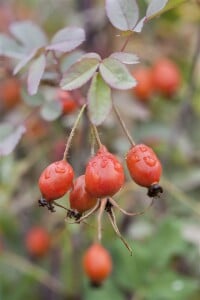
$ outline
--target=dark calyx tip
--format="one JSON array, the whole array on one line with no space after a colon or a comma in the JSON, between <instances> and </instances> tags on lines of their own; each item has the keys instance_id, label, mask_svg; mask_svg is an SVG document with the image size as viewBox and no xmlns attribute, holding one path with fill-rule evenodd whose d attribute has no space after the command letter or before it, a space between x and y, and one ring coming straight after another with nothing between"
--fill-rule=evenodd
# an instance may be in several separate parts
<instances>
[{"instance_id":1,"label":"dark calyx tip","mask_svg":"<svg viewBox=\"0 0 200 300\"><path fill-rule=\"evenodd\" d=\"M42 198L38 200L39 206L42 207L47 207L49 211L54 212L55 212L55 208L53 204L46 200L45 198L41 197Z\"/></svg>"},{"instance_id":2,"label":"dark calyx tip","mask_svg":"<svg viewBox=\"0 0 200 300\"><path fill-rule=\"evenodd\" d=\"M163 194L163 188L157 183L155 183L151 185L148 189L147 195L150 197L154 197L159 196L162 192Z\"/></svg>"},{"instance_id":3,"label":"dark calyx tip","mask_svg":"<svg viewBox=\"0 0 200 300\"><path fill-rule=\"evenodd\" d=\"M96 289L101 287L102 285L102 283L91 281L90 280L90 285L91 287Z\"/></svg>"}]
</instances>

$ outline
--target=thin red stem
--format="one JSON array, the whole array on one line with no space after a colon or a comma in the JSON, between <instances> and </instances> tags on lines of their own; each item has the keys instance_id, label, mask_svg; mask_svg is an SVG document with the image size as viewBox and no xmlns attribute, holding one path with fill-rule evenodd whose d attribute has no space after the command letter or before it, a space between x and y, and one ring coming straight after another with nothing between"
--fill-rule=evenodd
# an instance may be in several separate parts
<instances>
[{"instance_id":1,"label":"thin red stem","mask_svg":"<svg viewBox=\"0 0 200 300\"><path fill-rule=\"evenodd\" d=\"M66 147L63 155L63 160L67 160L67 157L69 149L71 145L74 134L77 127L84 111L86 107L86 104L84 104L81 109L74 124L69 136L68 140L67 141Z\"/></svg>"}]
</instances>

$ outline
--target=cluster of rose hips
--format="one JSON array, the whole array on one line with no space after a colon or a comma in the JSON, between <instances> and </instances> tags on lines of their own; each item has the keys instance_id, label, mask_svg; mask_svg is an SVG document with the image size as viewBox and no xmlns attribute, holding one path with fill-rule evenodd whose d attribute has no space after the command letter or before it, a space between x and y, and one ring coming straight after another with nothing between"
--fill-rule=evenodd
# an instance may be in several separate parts
<instances>
[{"instance_id":1,"label":"cluster of rose hips","mask_svg":"<svg viewBox=\"0 0 200 300\"><path fill-rule=\"evenodd\" d=\"M39 179L39 186L42 196L39 202L39 206L46 206L50 211L55 212L55 205L64 208L67 212L66 220L73 219L72 223L80 223L85 221L89 216L98 211L97 222L98 220L98 238L99 242L92 245L85 254L83 261L83 266L86 273L94 284L98 285L110 274L112 267L112 262L109 253L100 245L101 237L102 225L101 221L103 212L106 212L115 232L129 250L132 251L128 244L119 231L113 209L116 208L126 215L133 216L141 214L144 212L138 212L130 213L121 208L112 197L124 186L125 178L123 165L116 156L109 152L107 148L100 141L97 129L94 125L91 125L97 142L98 148L97 152L90 158L86 166L85 173L75 179L74 170L67 160L68 149L73 135L81 115L86 107L86 103L81 110L70 135L64 152L63 159L52 163L44 169ZM150 206L154 198L163 192L162 188L159 184L162 168L161 163L152 149L146 145L132 143L131 147L127 153L125 158L127 167L132 178L135 183L148 189L147 194L152 200ZM69 191L69 200L70 208L67 208L54 201L64 196Z\"/></svg>"},{"instance_id":2,"label":"cluster of rose hips","mask_svg":"<svg viewBox=\"0 0 200 300\"><path fill-rule=\"evenodd\" d=\"M145 66L136 68L132 73L137 82L138 82L137 86L133 89L133 93L138 100L145 102L149 101L154 93L159 93L164 96L168 99L174 95L177 91L180 85L181 79L180 71L177 66L172 60L166 58L162 58L156 61L154 65L150 67Z\"/></svg>"}]
</instances>

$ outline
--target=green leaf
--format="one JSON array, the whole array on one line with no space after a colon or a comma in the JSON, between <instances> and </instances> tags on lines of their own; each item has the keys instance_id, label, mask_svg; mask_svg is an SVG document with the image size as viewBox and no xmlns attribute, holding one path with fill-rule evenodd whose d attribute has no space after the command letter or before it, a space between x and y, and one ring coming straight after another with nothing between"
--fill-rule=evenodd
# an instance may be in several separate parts
<instances>
[{"instance_id":1,"label":"green leaf","mask_svg":"<svg viewBox=\"0 0 200 300\"><path fill-rule=\"evenodd\" d=\"M84 55L84 52L80 50L76 50L71 53L70 53L66 56L64 56L61 62L61 71L64 73L65 72L75 63Z\"/></svg>"},{"instance_id":2,"label":"green leaf","mask_svg":"<svg viewBox=\"0 0 200 300\"><path fill-rule=\"evenodd\" d=\"M87 58L83 58L74 64L68 69L63 78L60 85L64 90L71 90L79 88L92 78L92 77L96 71L99 65L99 59L97 58L89 58L85 57Z\"/></svg>"},{"instance_id":3,"label":"green leaf","mask_svg":"<svg viewBox=\"0 0 200 300\"><path fill-rule=\"evenodd\" d=\"M159 226L156 233L156 238L152 239L148 246L151 253L156 253L156 261L154 262L156 267L165 267L173 256L179 254L183 254L186 249L187 244L186 243L183 239L181 235L179 222L173 218L168 218L162 222Z\"/></svg>"},{"instance_id":4,"label":"green leaf","mask_svg":"<svg viewBox=\"0 0 200 300\"><path fill-rule=\"evenodd\" d=\"M145 287L142 292L145 299L152 300L186 300L191 299L192 294L196 291L198 286L197 282L186 277L182 277L174 272L167 269L165 269L165 270L162 274L162 276L159 276L159 274L151 274L151 283L150 281L148 285L145 285Z\"/></svg>"},{"instance_id":5,"label":"green leaf","mask_svg":"<svg viewBox=\"0 0 200 300\"><path fill-rule=\"evenodd\" d=\"M44 33L41 28L37 25L30 21L22 21L20 22L15 22L11 24L10 29L11 32L16 38L18 40L25 46L28 52L31 50L45 46L47 43L47 39Z\"/></svg>"},{"instance_id":6,"label":"green leaf","mask_svg":"<svg viewBox=\"0 0 200 300\"><path fill-rule=\"evenodd\" d=\"M159 13L166 5L168 1L169 0L151 0L151 1L148 6L146 14L147 19L148 18Z\"/></svg>"},{"instance_id":7,"label":"green leaf","mask_svg":"<svg viewBox=\"0 0 200 300\"><path fill-rule=\"evenodd\" d=\"M148 20L153 18L164 13L169 10L174 8L179 5L182 4L188 0L169 0L165 7L161 10L156 13L151 15L151 16L148 17Z\"/></svg>"},{"instance_id":8,"label":"green leaf","mask_svg":"<svg viewBox=\"0 0 200 300\"><path fill-rule=\"evenodd\" d=\"M37 93L39 85L45 69L46 63L46 59L45 55L42 54L32 62L29 69L27 82L28 88L28 93L31 95L33 95Z\"/></svg>"},{"instance_id":9,"label":"green leaf","mask_svg":"<svg viewBox=\"0 0 200 300\"><path fill-rule=\"evenodd\" d=\"M135 26L138 20L139 16L139 9L136 1L134 0L106 0L106 12L109 19L113 26L123 31L132 30Z\"/></svg>"},{"instance_id":10,"label":"green leaf","mask_svg":"<svg viewBox=\"0 0 200 300\"><path fill-rule=\"evenodd\" d=\"M42 107L40 111L41 116L47 121L53 121L57 119L57 118L61 116L62 112L62 106L60 102L56 101L48 101L50 102L46 102Z\"/></svg>"},{"instance_id":11,"label":"green leaf","mask_svg":"<svg viewBox=\"0 0 200 300\"><path fill-rule=\"evenodd\" d=\"M102 78L100 74L97 73L93 78L92 82L89 89L88 96L89 114L91 122L96 125L100 125L105 119L109 113L111 109L112 105L111 94L111 90L110 88L105 82Z\"/></svg>"},{"instance_id":12,"label":"green leaf","mask_svg":"<svg viewBox=\"0 0 200 300\"><path fill-rule=\"evenodd\" d=\"M109 85L113 88L117 89L122 90L130 89L136 86L136 81L125 66L119 61L115 59L111 58L107 58L103 60L103 61L100 65L100 72L103 78L107 83Z\"/></svg>"},{"instance_id":13,"label":"green leaf","mask_svg":"<svg viewBox=\"0 0 200 300\"><path fill-rule=\"evenodd\" d=\"M43 104L45 100L42 93L38 92L36 95L32 95L32 96L28 94L25 90L22 90L21 95L22 93L22 98L25 103L30 106L35 107L39 106Z\"/></svg>"},{"instance_id":14,"label":"green leaf","mask_svg":"<svg viewBox=\"0 0 200 300\"><path fill-rule=\"evenodd\" d=\"M8 36L4 34L0 34L0 55L12 58L21 59L22 59L24 55L23 50L23 48L17 44L15 40L14 40Z\"/></svg>"},{"instance_id":15,"label":"green leaf","mask_svg":"<svg viewBox=\"0 0 200 300\"><path fill-rule=\"evenodd\" d=\"M22 125L16 127L16 126L8 124L9 123L3 123L1 124L0 125L0 156L2 156L9 155L15 148L19 142L21 138L26 131L26 128Z\"/></svg>"},{"instance_id":16,"label":"green leaf","mask_svg":"<svg viewBox=\"0 0 200 300\"><path fill-rule=\"evenodd\" d=\"M85 39L85 33L84 29L77 27L67 27L57 32L53 38L51 44L45 48L48 50L51 50L63 52L68 52L74 49L80 45Z\"/></svg>"},{"instance_id":17,"label":"green leaf","mask_svg":"<svg viewBox=\"0 0 200 300\"><path fill-rule=\"evenodd\" d=\"M91 300L109 300L114 298L116 300L122 300L124 299L124 295L122 293L111 281L112 280L106 280L100 288L93 288L88 285L83 292L84 299ZM112 278L112 275L111 276Z\"/></svg>"},{"instance_id":18,"label":"green leaf","mask_svg":"<svg viewBox=\"0 0 200 300\"><path fill-rule=\"evenodd\" d=\"M21 60L20 61L16 66L13 72L14 76L15 75L29 63L34 57L37 53L39 49L40 48L37 48L32 51L31 52L29 55L27 55Z\"/></svg>"},{"instance_id":19,"label":"green leaf","mask_svg":"<svg viewBox=\"0 0 200 300\"><path fill-rule=\"evenodd\" d=\"M122 63L125 64L129 65L134 64L135 64L139 63L139 59L138 56L132 53L120 52L115 52L111 54L110 57L118 60Z\"/></svg>"}]
</instances>

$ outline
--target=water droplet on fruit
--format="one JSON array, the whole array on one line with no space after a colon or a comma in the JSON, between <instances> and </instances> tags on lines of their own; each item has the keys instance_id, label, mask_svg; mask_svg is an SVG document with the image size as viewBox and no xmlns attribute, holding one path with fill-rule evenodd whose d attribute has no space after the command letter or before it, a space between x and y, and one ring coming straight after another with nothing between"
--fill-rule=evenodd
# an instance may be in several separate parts
<instances>
[{"instance_id":1,"label":"water droplet on fruit","mask_svg":"<svg viewBox=\"0 0 200 300\"><path fill-rule=\"evenodd\" d=\"M140 146L140 150L143 152L146 152L147 150L146 146Z\"/></svg>"},{"instance_id":2,"label":"water droplet on fruit","mask_svg":"<svg viewBox=\"0 0 200 300\"><path fill-rule=\"evenodd\" d=\"M108 160L104 158L105 159L102 159L100 166L101 164L101 168L105 168L107 166L108 162Z\"/></svg>"},{"instance_id":3,"label":"water droplet on fruit","mask_svg":"<svg viewBox=\"0 0 200 300\"><path fill-rule=\"evenodd\" d=\"M48 168L44 171L44 175L45 179L49 179L51 176L51 170L52 169Z\"/></svg>"},{"instance_id":4,"label":"water droplet on fruit","mask_svg":"<svg viewBox=\"0 0 200 300\"><path fill-rule=\"evenodd\" d=\"M91 166L95 168L96 168L97 164L97 162L95 161L91 163Z\"/></svg>"},{"instance_id":5,"label":"water droplet on fruit","mask_svg":"<svg viewBox=\"0 0 200 300\"><path fill-rule=\"evenodd\" d=\"M149 156L147 156L143 158L146 164L151 167L155 166L156 162L157 161L153 158Z\"/></svg>"},{"instance_id":6,"label":"water droplet on fruit","mask_svg":"<svg viewBox=\"0 0 200 300\"><path fill-rule=\"evenodd\" d=\"M121 164L116 162L114 165L114 169L117 171L121 170Z\"/></svg>"},{"instance_id":7,"label":"water droplet on fruit","mask_svg":"<svg viewBox=\"0 0 200 300\"><path fill-rule=\"evenodd\" d=\"M63 166L57 165L55 168L55 172L58 173L65 173L66 171L66 170Z\"/></svg>"},{"instance_id":8,"label":"water droplet on fruit","mask_svg":"<svg viewBox=\"0 0 200 300\"><path fill-rule=\"evenodd\" d=\"M140 157L138 155L134 154L133 156L132 154L131 160L136 163L137 162L141 161L140 160Z\"/></svg>"}]
</instances>

